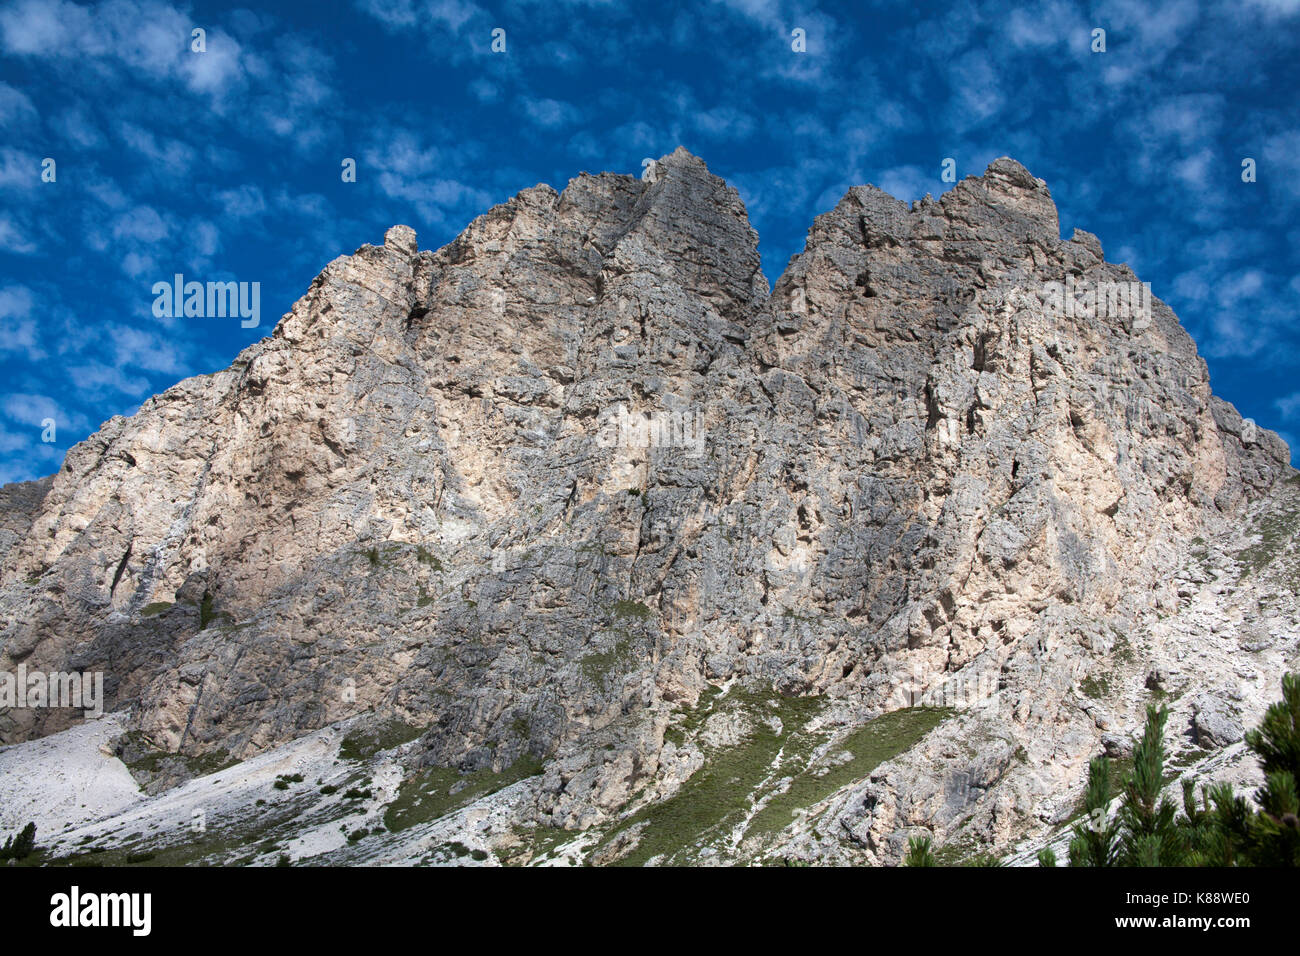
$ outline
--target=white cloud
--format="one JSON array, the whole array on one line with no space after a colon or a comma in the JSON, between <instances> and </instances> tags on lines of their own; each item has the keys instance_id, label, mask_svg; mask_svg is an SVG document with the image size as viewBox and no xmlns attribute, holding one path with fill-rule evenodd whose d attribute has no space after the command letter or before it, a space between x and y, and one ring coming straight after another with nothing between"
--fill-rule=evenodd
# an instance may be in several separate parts
<instances>
[{"instance_id":1,"label":"white cloud","mask_svg":"<svg viewBox=\"0 0 1300 956\"><path fill-rule=\"evenodd\" d=\"M493 23L484 10L469 0L357 0L357 9L376 19L385 30L400 37L419 35L446 60L456 63L487 50L491 42L491 29L500 26L507 29L508 42L510 23Z\"/></svg>"},{"instance_id":2,"label":"white cloud","mask_svg":"<svg viewBox=\"0 0 1300 956\"><path fill-rule=\"evenodd\" d=\"M67 45L69 35L83 35L90 30L90 14L85 8L62 0L24 0L0 11L0 43L8 53L18 55L53 55Z\"/></svg>"},{"instance_id":3,"label":"white cloud","mask_svg":"<svg viewBox=\"0 0 1300 956\"><path fill-rule=\"evenodd\" d=\"M0 409L11 422L35 428L41 428L45 419L54 419L58 428L76 432L84 432L90 430L91 424L85 415L68 410L56 400L46 395L26 393L6 393L0 401Z\"/></svg>"},{"instance_id":4,"label":"white cloud","mask_svg":"<svg viewBox=\"0 0 1300 956\"><path fill-rule=\"evenodd\" d=\"M5 457L0 463L0 484L30 480L37 476L50 474L56 471L61 464L64 452L57 444L47 444L40 440L42 429L38 426L13 429L0 422L0 451Z\"/></svg>"},{"instance_id":5,"label":"white cloud","mask_svg":"<svg viewBox=\"0 0 1300 956\"><path fill-rule=\"evenodd\" d=\"M105 139L98 125L85 108L78 106L63 111L55 116L51 124L54 129L73 144L84 149L97 149L103 146Z\"/></svg>"},{"instance_id":6,"label":"white cloud","mask_svg":"<svg viewBox=\"0 0 1300 956\"><path fill-rule=\"evenodd\" d=\"M1090 54L1092 23L1075 7L1063 0L1048 0L1031 5L1019 7L1005 17L1005 34L1015 48L1042 51L1063 47L1077 54Z\"/></svg>"},{"instance_id":7,"label":"white cloud","mask_svg":"<svg viewBox=\"0 0 1300 956\"><path fill-rule=\"evenodd\" d=\"M1300 420L1300 390L1275 400L1274 404L1284 418L1290 421L1295 420Z\"/></svg>"},{"instance_id":8,"label":"white cloud","mask_svg":"<svg viewBox=\"0 0 1300 956\"><path fill-rule=\"evenodd\" d=\"M173 138L158 138L151 132L133 123L121 123L118 132L128 147L148 159L154 168L160 167L175 179L183 179L188 177L197 158L197 151L188 144Z\"/></svg>"},{"instance_id":9,"label":"white cloud","mask_svg":"<svg viewBox=\"0 0 1300 956\"><path fill-rule=\"evenodd\" d=\"M3 323L4 333L0 338L0 353L18 353L31 363L44 358L46 353L41 347L39 326L32 314L34 299L30 290L24 286L12 285L0 287L0 323Z\"/></svg>"},{"instance_id":10,"label":"white cloud","mask_svg":"<svg viewBox=\"0 0 1300 956\"><path fill-rule=\"evenodd\" d=\"M464 225L458 220L466 218L466 211L471 209L479 213L491 205L491 198L487 193L457 180L440 178L424 179L407 179L392 173L385 172L380 174L378 181L381 190L391 198L412 204L425 219L435 225L450 221L455 225Z\"/></svg>"},{"instance_id":11,"label":"white cloud","mask_svg":"<svg viewBox=\"0 0 1300 956\"><path fill-rule=\"evenodd\" d=\"M1173 174L1186 185L1199 190L1207 188L1216 159L1212 151L1207 146L1173 164Z\"/></svg>"},{"instance_id":12,"label":"white cloud","mask_svg":"<svg viewBox=\"0 0 1300 956\"><path fill-rule=\"evenodd\" d=\"M140 278L141 276L157 274L160 270L155 257L144 253L133 251L127 253L123 258L121 266L124 273L133 278Z\"/></svg>"},{"instance_id":13,"label":"white cloud","mask_svg":"<svg viewBox=\"0 0 1300 956\"><path fill-rule=\"evenodd\" d=\"M123 369L92 359L68 367L67 372L69 378L75 383L80 393L93 400L103 399L116 393L136 397L143 397L150 392L150 382L142 376L130 374Z\"/></svg>"},{"instance_id":14,"label":"white cloud","mask_svg":"<svg viewBox=\"0 0 1300 956\"><path fill-rule=\"evenodd\" d=\"M0 250L23 254L29 254L36 251L38 245L30 239L26 230L20 228L13 218L0 212Z\"/></svg>"},{"instance_id":15,"label":"white cloud","mask_svg":"<svg viewBox=\"0 0 1300 956\"><path fill-rule=\"evenodd\" d=\"M222 31L210 31L207 37L205 53L186 53L177 65L177 71L192 91L219 98L228 90L242 82L243 76L242 52L238 43Z\"/></svg>"},{"instance_id":16,"label":"white cloud","mask_svg":"<svg viewBox=\"0 0 1300 956\"><path fill-rule=\"evenodd\" d=\"M521 108L532 123L544 129L551 130L578 122L581 118L579 111L572 104L554 99L525 97L521 101Z\"/></svg>"},{"instance_id":17,"label":"white cloud","mask_svg":"<svg viewBox=\"0 0 1300 956\"><path fill-rule=\"evenodd\" d=\"M139 206L126 213L117 216L113 223L112 232L115 239L131 239L146 243L157 243L167 239L171 232L171 227L166 219L150 206Z\"/></svg>"},{"instance_id":18,"label":"white cloud","mask_svg":"<svg viewBox=\"0 0 1300 956\"><path fill-rule=\"evenodd\" d=\"M1001 74L988 54L982 51L970 51L957 59L952 65L948 79L954 99L947 112L948 125L958 134L1002 112L1007 102L1006 96L1002 89Z\"/></svg>"},{"instance_id":19,"label":"white cloud","mask_svg":"<svg viewBox=\"0 0 1300 956\"><path fill-rule=\"evenodd\" d=\"M1274 135L1267 139L1262 149L1262 161L1257 173L1259 181L1268 183L1270 187L1275 186L1296 198L1300 198L1300 130L1290 130Z\"/></svg>"},{"instance_id":20,"label":"white cloud","mask_svg":"<svg viewBox=\"0 0 1300 956\"><path fill-rule=\"evenodd\" d=\"M0 320L22 319L30 315L33 304L33 298L30 290L23 286L10 286L0 287Z\"/></svg>"},{"instance_id":21,"label":"white cloud","mask_svg":"<svg viewBox=\"0 0 1300 956\"><path fill-rule=\"evenodd\" d=\"M427 146L413 133L408 130L381 129L377 135L378 142L363 152L363 160L368 165L404 177L416 177L433 173L442 165L440 151L435 147Z\"/></svg>"},{"instance_id":22,"label":"white cloud","mask_svg":"<svg viewBox=\"0 0 1300 956\"><path fill-rule=\"evenodd\" d=\"M159 0L106 0L88 8L59 0L22 0L0 13L0 45L8 54L79 63L84 68L87 60L98 60L103 67L116 67L157 80L180 80L190 91L217 97L242 82L241 50L237 42L218 28L206 26L206 52L191 51L191 30L198 25L191 16Z\"/></svg>"},{"instance_id":23,"label":"white cloud","mask_svg":"<svg viewBox=\"0 0 1300 956\"><path fill-rule=\"evenodd\" d=\"M750 20L766 29L773 29L786 26L781 4L775 0L715 0L715 2L732 12Z\"/></svg>"},{"instance_id":24,"label":"white cloud","mask_svg":"<svg viewBox=\"0 0 1300 956\"><path fill-rule=\"evenodd\" d=\"M114 180L107 178L103 179L92 179L86 182L84 190L109 209L121 209L129 205L129 199L119 186Z\"/></svg>"},{"instance_id":25,"label":"white cloud","mask_svg":"<svg viewBox=\"0 0 1300 956\"><path fill-rule=\"evenodd\" d=\"M37 119L37 111L31 100L26 94L5 82L0 81L0 126L11 126L15 127L27 124Z\"/></svg>"},{"instance_id":26,"label":"white cloud","mask_svg":"<svg viewBox=\"0 0 1300 956\"><path fill-rule=\"evenodd\" d=\"M9 147L0 148L0 189L30 190L41 184L41 159L35 155Z\"/></svg>"},{"instance_id":27,"label":"white cloud","mask_svg":"<svg viewBox=\"0 0 1300 956\"><path fill-rule=\"evenodd\" d=\"M220 191L214 196L226 216L236 220L258 216L266 210L267 206L265 198L260 188L254 185L246 184L235 189Z\"/></svg>"},{"instance_id":28,"label":"white cloud","mask_svg":"<svg viewBox=\"0 0 1300 956\"><path fill-rule=\"evenodd\" d=\"M1191 257L1204 263L1216 266L1244 256L1258 254L1266 248L1268 241L1266 236L1258 230L1231 228L1220 230L1190 239L1185 246Z\"/></svg>"},{"instance_id":29,"label":"white cloud","mask_svg":"<svg viewBox=\"0 0 1300 956\"><path fill-rule=\"evenodd\" d=\"M478 77L469 83L469 92L481 103L493 103L498 101L501 96L500 86L483 77Z\"/></svg>"},{"instance_id":30,"label":"white cloud","mask_svg":"<svg viewBox=\"0 0 1300 956\"><path fill-rule=\"evenodd\" d=\"M1253 8L1270 17L1288 17L1300 13L1300 0L1246 0L1245 6Z\"/></svg>"},{"instance_id":31,"label":"white cloud","mask_svg":"<svg viewBox=\"0 0 1300 956\"><path fill-rule=\"evenodd\" d=\"M189 366L176 337L162 334L152 329L135 327L117 323L111 323L101 327L100 338L111 351L117 368L121 369L130 366L146 371L163 374L178 378L188 374Z\"/></svg>"},{"instance_id":32,"label":"white cloud","mask_svg":"<svg viewBox=\"0 0 1300 956\"><path fill-rule=\"evenodd\" d=\"M940 181L938 166L928 171L916 165L903 165L888 169L881 173L875 184L884 191L897 198L908 202L921 198L926 194L936 195L952 185Z\"/></svg>"},{"instance_id":33,"label":"white cloud","mask_svg":"<svg viewBox=\"0 0 1300 956\"><path fill-rule=\"evenodd\" d=\"M1163 98L1154 104L1147 112L1142 120L1151 141L1166 143L1185 149L1203 143L1217 135L1223 123L1223 114L1226 107L1224 98L1218 94L1189 94Z\"/></svg>"},{"instance_id":34,"label":"white cloud","mask_svg":"<svg viewBox=\"0 0 1300 956\"><path fill-rule=\"evenodd\" d=\"M220 234L215 224L206 220L194 220L188 230L192 248L196 257L205 258L215 255L221 248Z\"/></svg>"}]
</instances>

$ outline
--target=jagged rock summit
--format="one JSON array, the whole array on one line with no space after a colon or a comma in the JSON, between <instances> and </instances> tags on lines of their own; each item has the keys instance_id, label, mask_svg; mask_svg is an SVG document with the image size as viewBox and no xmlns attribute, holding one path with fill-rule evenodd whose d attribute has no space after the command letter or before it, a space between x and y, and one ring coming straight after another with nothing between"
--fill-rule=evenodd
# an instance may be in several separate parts
<instances>
[{"instance_id":1,"label":"jagged rock summit","mask_svg":"<svg viewBox=\"0 0 1300 956\"><path fill-rule=\"evenodd\" d=\"M947 846L1002 850L1069 817L1090 756L1123 749L1141 718L1152 671L1214 750L1264 704L1298 642L1294 604L1261 586L1237 624L1268 622L1255 650L1211 651L1208 637L1169 636L1193 554L1236 576L1251 520L1283 507L1293 474L1285 444L1212 395L1205 364L1170 309L1153 299L1149 314L1058 307L1051 288L1130 289L1138 279L1083 231L1064 241L1047 186L1010 158L910 207L872 186L855 187L820 217L770 294L741 197L682 148L646 177L581 174L560 193L541 184L486 212L441 250L421 251L409 226L330 263L273 331L222 372L183 381L74 447L55 477L0 490L0 669L104 671L108 709L124 712L116 750L152 792L334 727L374 734L403 788L378 807L395 835L412 807L454 807L485 796L474 781L495 780L513 796L482 840L502 859L531 860L534 834L588 830L582 858L598 863L770 859L893 863L907 834L923 830ZM65 711L14 708L0 717L7 743L59 731L74 719Z\"/></svg>"}]
</instances>

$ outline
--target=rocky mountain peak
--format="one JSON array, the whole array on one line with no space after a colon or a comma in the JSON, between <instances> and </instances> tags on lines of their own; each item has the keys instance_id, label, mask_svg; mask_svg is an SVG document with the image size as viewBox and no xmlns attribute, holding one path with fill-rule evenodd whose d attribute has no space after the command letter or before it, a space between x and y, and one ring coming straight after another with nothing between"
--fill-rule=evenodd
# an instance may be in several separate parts
<instances>
[{"instance_id":1,"label":"rocky mountain peak","mask_svg":"<svg viewBox=\"0 0 1300 956\"><path fill-rule=\"evenodd\" d=\"M386 231L383 244L385 248L405 256L414 256L418 250L416 232L411 227L404 225L395 225Z\"/></svg>"},{"instance_id":2,"label":"rocky mountain peak","mask_svg":"<svg viewBox=\"0 0 1300 956\"><path fill-rule=\"evenodd\" d=\"M1141 708L1125 694L1103 718L1080 686L1113 668L1117 634L1136 633L1179 599L1173 581L1194 540L1219 541L1293 475L1286 446L1211 394L1206 366L1168 306L1151 296L1108 311L1099 304L1141 284L1084 231L1063 242L1048 187L1010 158L910 207L871 186L855 187L814 225L769 296L755 234L738 193L680 147L637 176L580 174L561 193L541 184L484 213L443 249L422 251L407 225L329 264L274 329L221 373L184 381L75 447L54 479L0 494L0 665L104 671L109 708L123 710L135 745L178 757L148 782L162 788L187 775L182 758L246 758L341 722L396 723L419 730L404 765L493 774L537 764L519 820L566 828L604 825L676 795L729 747L804 742L814 763L868 725L962 681L985 689L998 706L941 718L886 771L845 781L842 831L816 852L887 859L899 825L962 828L1001 843L1039 824L1029 806L1043 779L1077 781L1105 734L1135 727ZM52 710L0 714L2 738L14 742L61 729L72 718ZM954 805L942 789L960 773L983 781ZM1129 653L1164 659L1156 637Z\"/></svg>"}]
</instances>

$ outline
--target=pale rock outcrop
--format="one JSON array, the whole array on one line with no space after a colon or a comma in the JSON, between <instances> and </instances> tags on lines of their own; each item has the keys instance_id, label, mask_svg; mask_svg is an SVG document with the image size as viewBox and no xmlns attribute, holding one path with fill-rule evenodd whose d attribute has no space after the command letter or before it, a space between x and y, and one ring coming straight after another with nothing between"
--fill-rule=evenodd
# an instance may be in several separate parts
<instances>
[{"instance_id":1,"label":"pale rock outcrop","mask_svg":"<svg viewBox=\"0 0 1300 956\"><path fill-rule=\"evenodd\" d=\"M52 481L3 489L0 665L105 671L110 707L126 707L138 735L166 751L241 759L367 710L423 727L418 762L474 770L544 760L531 818L554 827L588 827L678 791L715 753L767 734L760 719L711 719L679 745L664 736L714 688L742 686L830 701L827 726L847 728L914 702L943 702L955 679L997 702L945 721L902 755L836 793L831 828L815 839L788 831L789 853L816 859L892 861L905 828L967 830L995 847L1060 815L1043 802L1078 785L1089 757L1132 736L1141 708L1086 695L1142 615L1179 602L1171 580L1195 539L1216 539L1291 472L1287 447L1211 394L1206 365L1171 311L1156 299L1150 320L1060 313L1044 301L1047 282L1137 282L1084 231L1063 242L1047 185L1007 158L941 196L907 205L870 186L855 187L817 221L770 295L741 198L683 149L659 160L653 183L612 174L578 176L560 193L539 184L481 216L444 249L422 252L408 226L329 264L273 331L222 372L181 382L73 448ZM8 742L57 730L72 718L55 711L13 711L0 716ZM1196 709L1196 733L1217 746L1240 736L1239 722L1207 697Z\"/></svg>"}]
</instances>

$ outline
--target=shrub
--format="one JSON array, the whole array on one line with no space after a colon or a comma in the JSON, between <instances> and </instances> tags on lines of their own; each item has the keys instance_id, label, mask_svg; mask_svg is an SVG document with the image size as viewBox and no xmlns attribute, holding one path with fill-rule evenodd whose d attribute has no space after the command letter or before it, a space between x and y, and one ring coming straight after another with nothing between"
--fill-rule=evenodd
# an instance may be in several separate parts
<instances>
[{"instance_id":1,"label":"shrub","mask_svg":"<svg viewBox=\"0 0 1300 956\"><path fill-rule=\"evenodd\" d=\"M1225 784L1203 788L1199 807L1190 780L1183 783L1182 811L1162 795L1164 780L1164 730L1167 710L1149 705L1143 736L1135 748L1133 768L1125 780L1115 830L1106 825L1101 832L1077 830L1071 845L1071 865L1098 866L1244 866L1292 867L1300 865L1300 795L1296 794L1300 771L1300 674L1287 674L1282 681L1282 699L1269 707L1259 727L1246 734L1246 743L1259 759L1266 784L1254 793L1256 809ZM1092 812L1109 786L1102 769L1106 761L1098 759L1091 764L1086 807Z\"/></svg>"},{"instance_id":2,"label":"shrub","mask_svg":"<svg viewBox=\"0 0 1300 956\"><path fill-rule=\"evenodd\" d=\"M30 822L15 836L11 835L0 849L0 860L23 860L30 856L35 851L35 841L36 827L34 822Z\"/></svg>"},{"instance_id":3,"label":"shrub","mask_svg":"<svg viewBox=\"0 0 1300 956\"><path fill-rule=\"evenodd\" d=\"M908 843L908 848L903 865L910 867L934 867L938 865L932 849L932 840L928 837L911 837Z\"/></svg>"}]
</instances>

